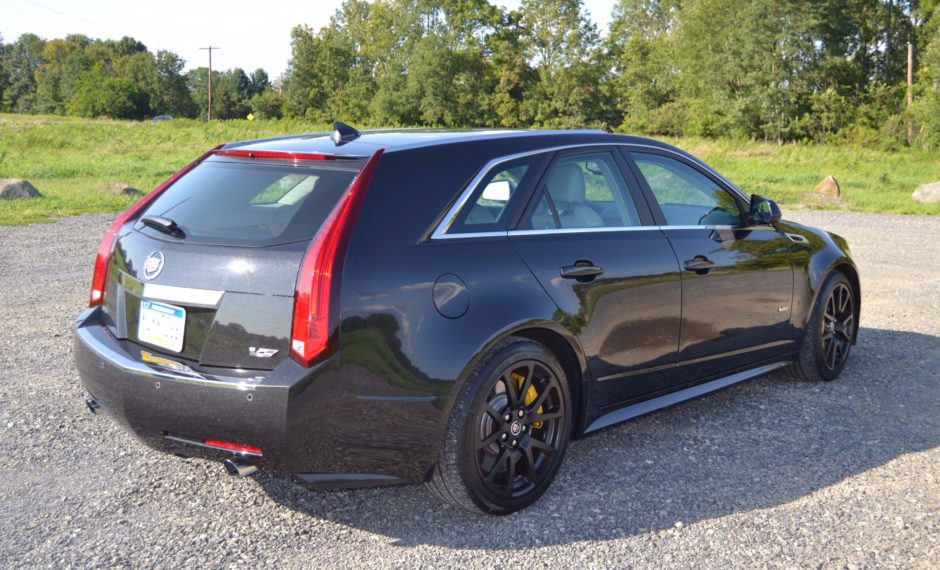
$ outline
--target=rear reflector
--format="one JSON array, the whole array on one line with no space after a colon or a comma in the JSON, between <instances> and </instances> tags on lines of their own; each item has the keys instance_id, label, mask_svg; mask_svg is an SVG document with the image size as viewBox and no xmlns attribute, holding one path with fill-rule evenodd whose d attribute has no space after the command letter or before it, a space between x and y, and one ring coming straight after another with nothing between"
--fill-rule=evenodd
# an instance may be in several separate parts
<instances>
[{"instance_id":1,"label":"rear reflector","mask_svg":"<svg viewBox=\"0 0 940 570\"><path fill-rule=\"evenodd\" d=\"M211 155L218 147L212 151L207 152L169 178L149 193L136 202L126 211L118 216L106 231L99 245L95 263L89 302L89 307L94 307L102 304L107 274L108 263L119 231L128 221L136 218L138 214L164 191L181 177Z\"/></svg>"},{"instance_id":2,"label":"rear reflector","mask_svg":"<svg viewBox=\"0 0 940 570\"><path fill-rule=\"evenodd\" d=\"M259 447L220 440L212 439L204 439L203 444L210 447L228 450L234 452L251 454L256 455L262 455L262 451Z\"/></svg>"},{"instance_id":3,"label":"rear reflector","mask_svg":"<svg viewBox=\"0 0 940 570\"><path fill-rule=\"evenodd\" d=\"M304 257L297 279L295 290L290 356L303 366L308 367L318 360L334 352L333 331L337 328L336 317L341 274L349 239L364 197L384 150L379 148L370 158L326 219L309 245Z\"/></svg>"},{"instance_id":4,"label":"rear reflector","mask_svg":"<svg viewBox=\"0 0 940 570\"><path fill-rule=\"evenodd\" d=\"M286 151L273 151L259 150L237 149L223 149L214 151L214 154L222 156L228 156L246 158L283 159L287 159L296 161L305 160L335 160L337 157L333 155L318 153L313 153Z\"/></svg>"}]
</instances>

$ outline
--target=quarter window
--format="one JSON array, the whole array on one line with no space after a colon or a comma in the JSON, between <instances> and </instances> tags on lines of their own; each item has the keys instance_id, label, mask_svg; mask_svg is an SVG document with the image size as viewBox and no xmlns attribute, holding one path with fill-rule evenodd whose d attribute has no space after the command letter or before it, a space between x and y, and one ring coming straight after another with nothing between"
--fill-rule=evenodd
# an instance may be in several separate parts
<instances>
[{"instance_id":1,"label":"quarter window","mask_svg":"<svg viewBox=\"0 0 940 570\"><path fill-rule=\"evenodd\" d=\"M660 155L644 153L630 153L633 159L650 188L662 211L668 225L741 225L742 219L739 205L733 196L711 179L692 167L677 160Z\"/></svg>"},{"instance_id":2,"label":"quarter window","mask_svg":"<svg viewBox=\"0 0 940 570\"><path fill-rule=\"evenodd\" d=\"M474 192L467 204L460 212L448 233L472 233L504 229L510 202L516 195L530 169L533 160L528 158L507 163L496 168L483 179Z\"/></svg>"},{"instance_id":3,"label":"quarter window","mask_svg":"<svg viewBox=\"0 0 940 570\"><path fill-rule=\"evenodd\" d=\"M522 227L528 229L623 227L640 225L639 216L616 162L609 152L565 156L555 161L546 173L534 206Z\"/></svg>"}]
</instances>

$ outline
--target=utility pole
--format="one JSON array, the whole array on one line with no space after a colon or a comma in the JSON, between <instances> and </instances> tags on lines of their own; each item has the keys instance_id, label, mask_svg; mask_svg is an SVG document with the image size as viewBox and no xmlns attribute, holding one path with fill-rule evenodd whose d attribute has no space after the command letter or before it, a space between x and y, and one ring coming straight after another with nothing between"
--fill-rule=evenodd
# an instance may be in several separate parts
<instances>
[{"instance_id":1,"label":"utility pole","mask_svg":"<svg viewBox=\"0 0 940 570\"><path fill-rule=\"evenodd\" d=\"M208 50L209 56L208 90L208 107L207 120L211 120L212 90L212 50L222 49L218 47L211 46L199 49L204 50Z\"/></svg>"},{"instance_id":2,"label":"utility pole","mask_svg":"<svg viewBox=\"0 0 940 570\"><path fill-rule=\"evenodd\" d=\"M912 144L913 140L913 120L910 114L913 103L913 77L914 49L913 38L909 38L908 43L907 72L907 108L908 114L907 135L908 145Z\"/></svg>"}]
</instances>

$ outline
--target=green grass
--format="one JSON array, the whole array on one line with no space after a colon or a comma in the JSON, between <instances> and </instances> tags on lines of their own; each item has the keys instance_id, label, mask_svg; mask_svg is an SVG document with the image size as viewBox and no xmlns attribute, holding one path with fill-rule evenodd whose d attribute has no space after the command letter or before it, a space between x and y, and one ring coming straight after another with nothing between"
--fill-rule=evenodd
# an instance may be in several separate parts
<instances>
[{"instance_id":1,"label":"green grass","mask_svg":"<svg viewBox=\"0 0 940 570\"><path fill-rule=\"evenodd\" d=\"M179 119L158 124L56 117L0 114L0 178L27 178L43 195L36 200L0 200L0 224L25 224L65 215L124 210L134 199L112 194L104 189L113 182L123 182L146 192L204 151L220 143L266 136L323 130L326 126L294 121L230 121L210 123ZM940 214L940 204L926 205L910 201L910 195L920 183L940 180L940 152L911 149L892 152L845 146L776 145L742 141L685 138L668 141L703 158L747 192L763 194L778 200L784 207L840 208L879 212ZM821 200L811 192L816 183L828 174L836 177L844 189L841 201Z\"/></svg>"},{"instance_id":2,"label":"green grass","mask_svg":"<svg viewBox=\"0 0 940 570\"><path fill-rule=\"evenodd\" d=\"M783 206L822 209L845 209L874 212L913 214L940 214L940 204L923 204L912 201L910 197L916 187L924 183L940 181L940 150L905 149L898 151L885 151L845 145L776 144L722 140L716 141L686 138L667 141L700 157L746 192L760 194L775 199ZM828 175L834 176L840 184L842 195L838 200L828 199L813 192L814 187Z\"/></svg>"},{"instance_id":3,"label":"green grass","mask_svg":"<svg viewBox=\"0 0 940 570\"><path fill-rule=\"evenodd\" d=\"M113 194L105 189L110 183L121 182L146 192L207 150L221 143L281 134L325 130L325 126L292 121L230 121L209 123L186 119L156 123L0 114L0 178L22 178L31 182L42 194L41 198L28 200L0 200L0 224L22 224L49 220L49 216L63 216L95 212L121 211L129 206L135 199Z\"/></svg>"}]
</instances>

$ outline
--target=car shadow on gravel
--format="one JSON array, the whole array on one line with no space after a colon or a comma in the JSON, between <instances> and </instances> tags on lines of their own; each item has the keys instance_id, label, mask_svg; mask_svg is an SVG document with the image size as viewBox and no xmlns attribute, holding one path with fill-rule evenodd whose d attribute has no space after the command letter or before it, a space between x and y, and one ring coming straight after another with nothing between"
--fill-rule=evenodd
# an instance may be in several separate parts
<instances>
[{"instance_id":1,"label":"car shadow on gravel","mask_svg":"<svg viewBox=\"0 0 940 570\"><path fill-rule=\"evenodd\" d=\"M940 446L940 339L934 336L893 330L864 329L843 376L833 383L805 383L780 372L643 417L573 442L555 484L533 507L507 517L482 517L441 503L421 486L330 492L313 491L286 477L261 474L256 480L275 501L301 514L381 535L396 545L438 545L456 548L515 549L621 538L715 518L787 504L849 478L885 464L902 455Z\"/></svg>"}]
</instances>

